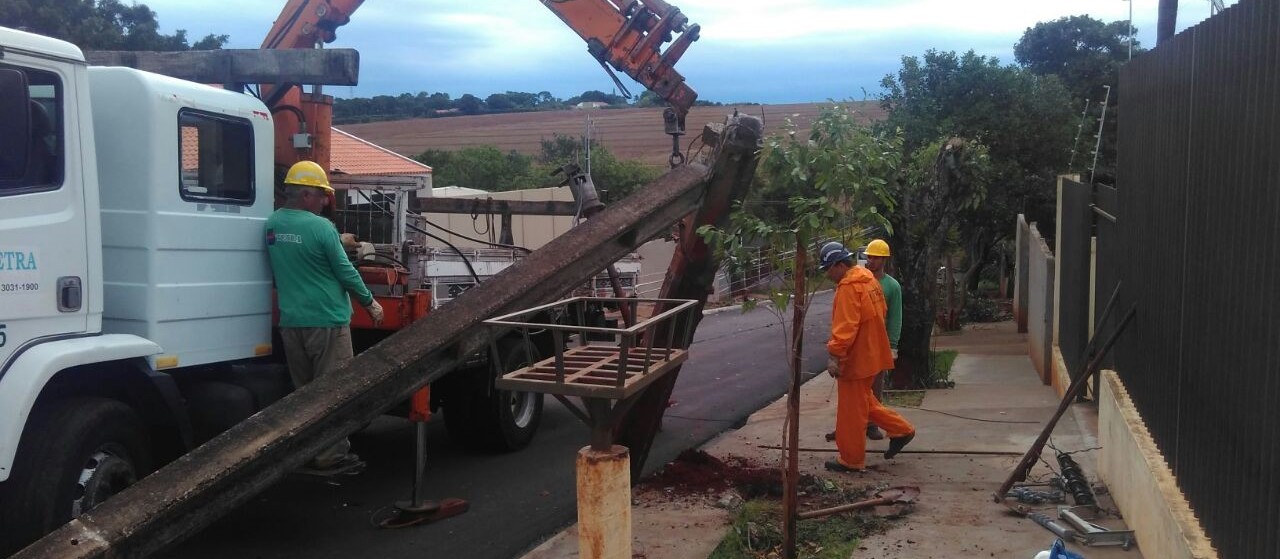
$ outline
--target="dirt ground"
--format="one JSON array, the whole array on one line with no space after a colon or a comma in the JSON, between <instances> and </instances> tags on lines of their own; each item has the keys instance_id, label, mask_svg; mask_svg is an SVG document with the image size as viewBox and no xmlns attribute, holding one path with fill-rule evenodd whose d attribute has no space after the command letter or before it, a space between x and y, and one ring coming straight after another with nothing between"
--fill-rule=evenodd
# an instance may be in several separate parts
<instances>
[{"instance_id":1,"label":"dirt ground","mask_svg":"<svg viewBox=\"0 0 1280 559\"><path fill-rule=\"evenodd\" d=\"M906 453L891 461L869 454L866 474L836 474L823 470L823 462L833 457L833 444L822 439L835 420L835 381L821 374L803 386L801 398L800 447L819 451L801 452L800 472L837 480L845 487L914 485L922 491L912 514L889 523L888 531L865 538L853 556L886 559L950 559L954 557L986 557L1030 559L1053 543L1055 537L1042 527L994 502L991 496L1019 460L1059 403L1052 389L1040 383L1026 354L1026 337L1015 332L1012 323L970 326L958 334L935 337L935 348L960 351L952 372L956 388L929 390L920 409L898 409L917 429L917 437L906 450L954 451L959 454ZM683 466L678 470L640 484L634 494L633 521L633 557L648 559L686 559L707 557L727 532L735 503L726 490ZM783 453L761 447L780 444L785 414L785 398L760 410L740 429L725 433L702 448L709 455L724 461L745 460L748 464L778 467ZM1050 441L1054 447L1073 454L1091 482L1097 483L1093 457L1096 446L1096 415L1088 404L1078 404L1060 421ZM572 526L525 555L525 559L556 559L577 557L576 528ZM1071 545L1071 550L1089 559L1141 559L1141 551ZM1045 449L1045 461L1032 470L1029 481L1047 480L1058 467L1052 449ZM1124 528L1121 519L1110 516L1097 522L1110 528ZM1056 517L1056 506L1045 503L1031 507ZM1097 486L1103 509L1112 508L1102 487ZM692 492L679 488L682 479L692 482ZM868 449L884 449L883 443L869 442ZM962 454L977 451L1000 455Z\"/></svg>"},{"instance_id":2,"label":"dirt ground","mask_svg":"<svg viewBox=\"0 0 1280 559\"><path fill-rule=\"evenodd\" d=\"M427 149L453 150L483 145L493 145L504 151L512 150L534 156L540 152L540 140L558 134L581 137L588 114L593 119L594 138L619 158L639 160L655 167L666 168L672 140L663 131L662 108L629 108L587 111L573 110L465 116L340 125L341 129L373 143L411 157ZM825 104L745 105L737 108L748 114L764 117L767 134L779 133L789 117L802 129L806 131ZM736 106L694 107L686 118L688 134L682 138L682 146L687 146L697 138L706 123L721 123ZM884 113L875 102L857 102L856 108L868 122L884 118Z\"/></svg>"}]
</instances>

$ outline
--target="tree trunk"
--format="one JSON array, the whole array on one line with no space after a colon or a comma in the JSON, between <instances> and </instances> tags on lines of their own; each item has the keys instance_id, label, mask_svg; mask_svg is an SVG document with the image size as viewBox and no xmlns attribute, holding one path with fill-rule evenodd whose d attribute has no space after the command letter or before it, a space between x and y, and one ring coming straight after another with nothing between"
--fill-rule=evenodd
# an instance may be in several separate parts
<instances>
[{"instance_id":1,"label":"tree trunk","mask_svg":"<svg viewBox=\"0 0 1280 559\"><path fill-rule=\"evenodd\" d=\"M962 140L953 138L944 144L936 157L933 176L929 183L917 185L899 184L899 204L889 219L893 229L893 260L903 292L903 322L895 373L892 378L896 388L904 388L911 384L926 385L931 378L930 340L935 318L938 259L957 213L958 201L966 197L970 186L957 179L958 166L966 143Z\"/></svg>"}]
</instances>

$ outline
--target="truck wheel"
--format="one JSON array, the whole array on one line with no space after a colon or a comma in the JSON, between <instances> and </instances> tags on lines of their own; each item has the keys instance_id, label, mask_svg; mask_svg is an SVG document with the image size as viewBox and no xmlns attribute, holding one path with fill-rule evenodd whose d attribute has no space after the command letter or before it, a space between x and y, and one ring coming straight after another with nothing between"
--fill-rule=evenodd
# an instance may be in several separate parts
<instances>
[{"instance_id":1,"label":"truck wheel","mask_svg":"<svg viewBox=\"0 0 1280 559\"><path fill-rule=\"evenodd\" d=\"M463 394L445 409L445 423L452 439L474 449L507 452L523 449L532 439L539 425L543 406L543 395L539 393L506 391L493 388L493 373L490 367L488 372L478 375L484 382L469 383ZM532 364L539 357L536 348L521 339L508 339L499 342L498 352L504 373Z\"/></svg>"},{"instance_id":2,"label":"truck wheel","mask_svg":"<svg viewBox=\"0 0 1280 559\"><path fill-rule=\"evenodd\" d=\"M36 409L29 420L30 428L23 434L12 475L4 483L2 518L5 529L0 531L0 555L6 555L95 507L149 473L151 457L146 428L138 416L131 408L115 400L85 397L62 400Z\"/></svg>"}]
</instances>

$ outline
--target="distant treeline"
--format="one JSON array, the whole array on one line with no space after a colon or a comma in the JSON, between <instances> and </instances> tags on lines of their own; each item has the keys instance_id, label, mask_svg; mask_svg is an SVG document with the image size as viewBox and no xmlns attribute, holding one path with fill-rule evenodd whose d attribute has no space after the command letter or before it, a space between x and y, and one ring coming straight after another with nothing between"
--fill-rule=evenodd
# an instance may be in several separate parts
<instances>
[{"instance_id":1,"label":"distant treeline","mask_svg":"<svg viewBox=\"0 0 1280 559\"><path fill-rule=\"evenodd\" d=\"M448 93L434 93L420 92L415 95L406 93L395 96L384 95L367 98L336 99L334 109L334 124L344 124L417 118L430 118L465 115L560 110L571 108L585 102L603 102L609 107L657 107L665 105L655 93L646 91L632 103L622 96L590 89L580 95L564 99L557 98L548 91L534 93L510 91L492 94L483 99L468 93L454 100ZM698 101L697 105L721 105L713 102Z\"/></svg>"}]
</instances>

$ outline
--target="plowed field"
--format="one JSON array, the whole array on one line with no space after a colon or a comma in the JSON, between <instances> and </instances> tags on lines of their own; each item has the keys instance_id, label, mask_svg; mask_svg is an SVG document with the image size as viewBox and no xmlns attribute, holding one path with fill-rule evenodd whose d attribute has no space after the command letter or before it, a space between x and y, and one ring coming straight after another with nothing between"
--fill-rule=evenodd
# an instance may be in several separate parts
<instances>
[{"instance_id":1,"label":"plowed field","mask_svg":"<svg viewBox=\"0 0 1280 559\"><path fill-rule=\"evenodd\" d=\"M488 144L505 151L513 150L532 155L540 151L540 139L558 134L579 136L583 133L588 114L593 120L593 137L621 159L637 159L654 166L666 166L671 147L670 137L663 133L662 108L632 108L626 109L575 110L448 117L342 125L341 129L373 143L407 156L414 156L427 149L453 150ZM782 131L785 120L790 117L803 129L807 128L825 104L806 104L760 105L742 106L741 111L764 118L767 134ZM721 122L735 107L695 107L687 118L688 136L682 137L682 149L686 148L707 122ZM875 102L860 102L856 107L867 122L883 118L884 113Z\"/></svg>"}]
</instances>

